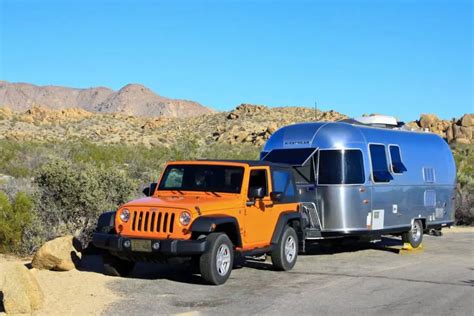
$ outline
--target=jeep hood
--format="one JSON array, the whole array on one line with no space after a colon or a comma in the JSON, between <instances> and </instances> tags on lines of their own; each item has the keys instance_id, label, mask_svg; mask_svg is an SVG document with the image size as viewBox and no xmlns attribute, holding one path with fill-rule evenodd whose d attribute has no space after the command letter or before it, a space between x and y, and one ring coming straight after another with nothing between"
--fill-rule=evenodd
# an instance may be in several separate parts
<instances>
[{"instance_id":1,"label":"jeep hood","mask_svg":"<svg viewBox=\"0 0 474 316\"><path fill-rule=\"evenodd\" d=\"M192 212L196 211L197 206L202 213L213 211L223 210L233 208L239 208L243 206L243 202L240 195L223 195L216 193L217 194L175 195L167 195L148 197L131 201L121 206L124 208L134 208L138 207L147 208L167 208L186 209Z\"/></svg>"}]
</instances>

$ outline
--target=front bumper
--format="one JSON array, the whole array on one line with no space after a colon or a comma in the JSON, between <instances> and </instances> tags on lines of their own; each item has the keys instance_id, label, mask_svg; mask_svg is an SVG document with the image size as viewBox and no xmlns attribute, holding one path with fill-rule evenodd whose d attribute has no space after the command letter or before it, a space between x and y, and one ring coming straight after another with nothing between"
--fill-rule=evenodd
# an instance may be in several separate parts
<instances>
[{"instance_id":1,"label":"front bumper","mask_svg":"<svg viewBox=\"0 0 474 316\"><path fill-rule=\"evenodd\" d=\"M126 256L136 254L142 254L174 257L200 255L207 251L207 240L184 240L168 239L164 240L144 239L139 239L150 241L150 248L145 251L135 251L130 247L124 247L124 241L131 241L136 238L126 237L114 234L94 233L92 241L94 245L99 248L104 249ZM157 241L159 244L159 249L154 249L151 245Z\"/></svg>"}]
</instances>

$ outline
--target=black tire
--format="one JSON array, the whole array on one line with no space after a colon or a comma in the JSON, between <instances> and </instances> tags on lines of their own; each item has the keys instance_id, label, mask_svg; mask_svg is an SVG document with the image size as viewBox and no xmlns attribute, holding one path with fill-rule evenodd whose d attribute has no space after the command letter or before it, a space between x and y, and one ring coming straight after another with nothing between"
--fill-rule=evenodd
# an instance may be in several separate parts
<instances>
[{"instance_id":1,"label":"black tire","mask_svg":"<svg viewBox=\"0 0 474 316\"><path fill-rule=\"evenodd\" d=\"M295 230L291 226L286 226L284 231L274 249L271 254L272 263L275 269L281 271L286 271L291 270L294 266L297 260L298 252L298 238Z\"/></svg>"},{"instance_id":2,"label":"black tire","mask_svg":"<svg viewBox=\"0 0 474 316\"><path fill-rule=\"evenodd\" d=\"M423 226L421 221L419 220L414 220L412 226L411 230L402 234L402 240L404 243L408 243L412 246L410 247L416 248L420 246L422 242L423 236Z\"/></svg>"},{"instance_id":3,"label":"black tire","mask_svg":"<svg viewBox=\"0 0 474 316\"><path fill-rule=\"evenodd\" d=\"M109 253L105 253L102 255L103 261L104 274L111 276L119 276L124 277L130 275L135 265L135 262L124 260L112 255Z\"/></svg>"},{"instance_id":4,"label":"black tire","mask_svg":"<svg viewBox=\"0 0 474 316\"><path fill-rule=\"evenodd\" d=\"M223 233L213 233L208 235L206 239L208 242L208 249L200 258L200 268L201 275L209 284L218 285L225 283L229 277L232 271L234 255L233 244L227 235Z\"/></svg>"}]
</instances>

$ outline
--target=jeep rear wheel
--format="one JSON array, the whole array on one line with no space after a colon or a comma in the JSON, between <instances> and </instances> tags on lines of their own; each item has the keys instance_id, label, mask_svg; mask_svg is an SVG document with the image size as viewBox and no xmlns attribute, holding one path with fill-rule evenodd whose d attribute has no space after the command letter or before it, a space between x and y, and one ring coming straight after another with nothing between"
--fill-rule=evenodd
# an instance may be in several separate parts
<instances>
[{"instance_id":1,"label":"jeep rear wheel","mask_svg":"<svg viewBox=\"0 0 474 316\"><path fill-rule=\"evenodd\" d=\"M208 250L200 258L200 269L201 275L205 280L211 284L218 285L225 283L231 274L234 256L234 252L232 243L227 235L223 233L213 233L208 235L206 239L208 242Z\"/></svg>"},{"instance_id":2,"label":"jeep rear wheel","mask_svg":"<svg viewBox=\"0 0 474 316\"><path fill-rule=\"evenodd\" d=\"M287 225L283 233L271 254L271 257L273 265L276 270L285 271L291 270L294 266L296 262L298 253L298 238L296 233L294 229Z\"/></svg>"},{"instance_id":3,"label":"jeep rear wheel","mask_svg":"<svg viewBox=\"0 0 474 316\"><path fill-rule=\"evenodd\" d=\"M104 274L112 276L122 276L122 277L130 275L135 265L135 262L124 260L112 255L107 252L102 255L103 262Z\"/></svg>"}]
</instances>

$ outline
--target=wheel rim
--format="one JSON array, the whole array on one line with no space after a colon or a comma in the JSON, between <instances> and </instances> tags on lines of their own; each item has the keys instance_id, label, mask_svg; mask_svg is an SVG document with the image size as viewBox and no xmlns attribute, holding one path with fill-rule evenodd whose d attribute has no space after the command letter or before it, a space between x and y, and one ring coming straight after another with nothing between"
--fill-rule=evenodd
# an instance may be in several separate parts
<instances>
[{"instance_id":1,"label":"wheel rim","mask_svg":"<svg viewBox=\"0 0 474 316\"><path fill-rule=\"evenodd\" d=\"M285 243L285 255L287 262L291 263L295 258L296 254L296 242L293 236L288 236Z\"/></svg>"},{"instance_id":2,"label":"wheel rim","mask_svg":"<svg viewBox=\"0 0 474 316\"><path fill-rule=\"evenodd\" d=\"M218 249L216 256L216 262L217 270L218 274L222 276L226 275L229 270L230 266L231 256L229 247L225 244L222 244Z\"/></svg>"},{"instance_id":3,"label":"wheel rim","mask_svg":"<svg viewBox=\"0 0 474 316\"><path fill-rule=\"evenodd\" d=\"M421 229L418 221L414 221L412 225L412 227L411 232L413 241L417 242L420 239L421 235Z\"/></svg>"}]
</instances>

